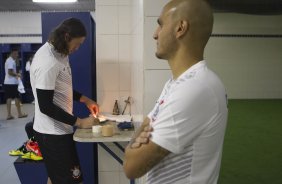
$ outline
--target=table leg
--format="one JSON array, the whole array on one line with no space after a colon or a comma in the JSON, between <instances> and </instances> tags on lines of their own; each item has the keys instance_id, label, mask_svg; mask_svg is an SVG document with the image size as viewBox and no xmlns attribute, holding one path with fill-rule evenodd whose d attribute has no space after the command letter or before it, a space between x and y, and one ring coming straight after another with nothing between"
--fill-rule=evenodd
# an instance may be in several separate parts
<instances>
[{"instance_id":1,"label":"table leg","mask_svg":"<svg viewBox=\"0 0 282 184\"><path fill-rule=\"evenodd\" d=\"M123 165L123 160L119 157L108 147L103 143L99 142L101 143L97 143L105 150L117 161L122 165ZM124 152L124 148L119 144L117 142L113 142L120 150ZM130 179L130 184L135 184L135 180L133 178L131 181Z\"/></svg>"},{"instance_id":2,"label":"table leg","mask_svg":"<svg viewBox=\"0 0 282 184\"><path fill-rule=\"evenodd\" d=\"M98 175L99 175L98 166L98 143L93 143L93 155L94 171L94 184L99 184L99 180Z\"/></svg>"},{"instance_id":3,"label":"table leg","mask_svg":"<svg viewBox=\"0 0 282 184\"><path fill-rule=\"evenodd\" d=\"M104 149L117 161L122 165L123 163L122 159L121 159L109 148L103 143L100 142L99 145Z\"/></svg>"}]
</instances>

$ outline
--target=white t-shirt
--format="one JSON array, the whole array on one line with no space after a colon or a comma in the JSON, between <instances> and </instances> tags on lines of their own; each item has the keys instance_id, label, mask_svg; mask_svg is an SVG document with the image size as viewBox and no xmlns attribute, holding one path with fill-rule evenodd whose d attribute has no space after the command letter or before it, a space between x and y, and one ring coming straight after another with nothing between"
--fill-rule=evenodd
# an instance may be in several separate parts
<instances>
[{"instance_id":1,"label":"white t-shirt","mask_svg":"<svg viewBox=\"0 0 282 184\"><path fill-rule=\"evenodd\" d=\"M220 167L223 141L224 137L228 111L227 106L227 102L225 89L219 78L212 71L207 68L205 61L201 61L191 67L175 80L171 79L167 82L154 108L148 116L151 120L151 125L153 129L151 141L172 152L150 171L147 174L147 184L216 184L218 178Z\"/></svg>"},{"instance_id":2,"label":"white t-shirt","mask_svg":"<svg viewBox=\"0 0 282 184\"><path fill-rule=\"evenodd\" d=\"M37 51L34 57L33 62L30 69L30 76L31 84L33 92L35 99L35 115L34 124L33 128L38 132L48 134L53 134L57 135L68 134L73 133L73 127L69 125L62 122L57 121L42 113L39 108L37 96L36 89L50 90L54 90L54 94L53 103L61 108L70 114L72 114L73 108L73 98L72 79L71 70L68 57L63 57L62 55L55 51L53 46L47 42Z\"/></svg>"},{"instance_id":3,"label":"white t-shirt","mask_svg":"<svg viewBox=\"0 0 282 184\"><path fill-rule=\"evenodd\" d=\"M8 70L11 69L12 69L14 73L18 73L16 71L16 61L11 57L10 57L6 60L5 65L5 75L4 84L12 84L16 85L18 84L18 80L16 76L12 76L8 74Z\"/></svg>"},{"instance_id":4,"label":"white t-shirt","mask_svg":"<svg viewBox=\"0 0 282 184\"><path fill-rule=\"evenodd\" d=\"M30 67L31 65L30 61L27 61L26 63L25 70L29 72L30 71Z\"/></svg>"}]
</instances>

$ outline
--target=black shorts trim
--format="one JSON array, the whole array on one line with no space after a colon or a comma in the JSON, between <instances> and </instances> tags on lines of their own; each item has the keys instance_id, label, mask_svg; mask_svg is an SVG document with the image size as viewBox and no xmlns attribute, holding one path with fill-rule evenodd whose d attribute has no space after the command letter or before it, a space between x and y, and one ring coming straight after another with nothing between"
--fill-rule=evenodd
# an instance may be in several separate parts
<instances>
[{"instance_id":1,"label":"black shorts trim","mask_svg":"<svg viewBox=\"0 0 282 184\"><path fill-rule=\"evenodd\" d=\"M16 84L4 84L3 88L4 90L6 99L12 98L12 99L16 98L20 98L18 90L18 85Z\"/></svg>"},{"instance_id":2,"label":"black shorts trim","mask_svg":"<svg viewBox=\"0 0 282 184\"><path fill-rule=\"evenodd\" d=\"M38 142L46 167L49 176L53 184L77 184L83 181L81 170L76 150L75 143L73 140L73 134L60 135L56 135L44 134L35 131L35 138Z\"/></svg>"}]
</instances>

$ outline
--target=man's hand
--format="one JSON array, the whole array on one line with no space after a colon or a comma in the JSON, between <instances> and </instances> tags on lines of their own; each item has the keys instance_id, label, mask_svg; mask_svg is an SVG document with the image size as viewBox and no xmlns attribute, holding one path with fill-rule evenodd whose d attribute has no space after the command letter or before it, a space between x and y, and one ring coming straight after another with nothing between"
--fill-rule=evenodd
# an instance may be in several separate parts
<instances>
[{"instance_id":1,"label":"man's hand","mask_svg":"<svg viewBox=\"0 0 282 184\"><path fill-rule=\"evenodd\" d=\"M88 108L90 112L93 116L97 117L97 116L99 112L99 107L97 103L91 100L92 101L88 101L88 103L85 103Z\"/></svg>"},{"instance_id":2,"label":"man's hand","mask_svg":"<svg viewBox=\"0 0 282 184\"><path fill-rule=\"evenodd\" d=\"M80 98L80 102L86 103L85 104L89 110L91 114L95 117L97 117L97 116L99 113L99 106L96 102L85 96L83 96Z\"/></svg>"},{"instance_id":3,"label":"man's hand","mask_svg":"<svg viewBox=\"0 0 282 184\"><path fill-rule=\"evenodd\" d=\"M89 128L93 128L91 127L96 124L95 122L95 118L93 116L89 116L89 117L81 119L79 118L77 118L77 120L75 124L77 127L85 129Z\"/></svg>"},{"instance_id":4,"label":"man's hand","mask_svg":"<svg viewBox=\"0 0 282 184\"><path fill-rule=\"evenodd\" d=\"M150 125L150 120L147 116L141 126L136 132L133 138L128 145L125 150L125 155L123 164L123 168L125 173L127 177L131 179L135 178L139 178L145 174L161 161L164 158L170 153L169 151L156 144L150 140L151 132L152 134L153 129Z\"/></svg>"},{"instance_id":5,"label":"man's hand","mask_svg":"<svg viewBox=\"0 0 282 184\"><path fill-rule=\"evenodd\" d=\"M151 133L153 130L153 129L150 125L146 125L143 129L141 133L140 132L139 136L132 140L131 145L130 143L130 148L133 149L139 148L142 144L147 144L149 141L150 136L151 138Z\"/></svg>"},{"instance_id":6,"label":"man's hand","mask_svg":"<svg viewBox=\"0 0 282 184\"><path fill-rule=\"evenodd\" d=\"M21 73L16 73L12 70L14 69L8 69L8 75L19 78L21 78Z\"/></svg>"}]
</instances>

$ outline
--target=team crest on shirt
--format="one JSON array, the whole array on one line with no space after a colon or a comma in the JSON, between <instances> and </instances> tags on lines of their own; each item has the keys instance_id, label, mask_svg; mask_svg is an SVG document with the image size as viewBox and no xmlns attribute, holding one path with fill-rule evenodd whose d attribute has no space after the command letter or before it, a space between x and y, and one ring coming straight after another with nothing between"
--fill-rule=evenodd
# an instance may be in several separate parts
<instances>
[{"instance_id":1,"label":"team crest on shirt","mask_svg":"<svg viewBox=\"0 0 282 184\"><path fill-rule=\"evenodd\" d=\"M161 100L158 102L156 103L158 104L153 114L152 118L152 122L156 121L157 117L157 116L159 112L160 104L161 106L164 102L163 98L162 100Z\"/></svg>"},{"instance_id":2,"label":"team crest on shirt","mask_svg":"<svg viewBox=\"0 0 282 184\"><path fill-rule=\"evenodd\" d=\"M79 166L75 166L73 167L75 168L71 169L72 173L72 177L76 179L80 177L81 176L81 172L80 171Z\"/></svg>"}]
</instances>

